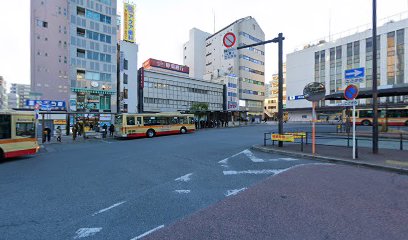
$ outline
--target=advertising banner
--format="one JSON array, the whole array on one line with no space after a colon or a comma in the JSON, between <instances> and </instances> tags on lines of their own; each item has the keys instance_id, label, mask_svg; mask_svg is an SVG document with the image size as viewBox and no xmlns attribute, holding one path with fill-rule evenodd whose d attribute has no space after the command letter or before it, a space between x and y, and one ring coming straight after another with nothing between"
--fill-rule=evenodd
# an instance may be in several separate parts
<instances>
[{"instance_id":1,"label":"advertising banner","mask_svg":"<svg viewBox=\"0 0 408 240\"><path fill-rule=\"evenodd\" d=\"M123 37L124 41L126 41L134 43L135 41L135 5L130 4L128 3L124 3L124 28Z\"/></svg>"}]
</instances>

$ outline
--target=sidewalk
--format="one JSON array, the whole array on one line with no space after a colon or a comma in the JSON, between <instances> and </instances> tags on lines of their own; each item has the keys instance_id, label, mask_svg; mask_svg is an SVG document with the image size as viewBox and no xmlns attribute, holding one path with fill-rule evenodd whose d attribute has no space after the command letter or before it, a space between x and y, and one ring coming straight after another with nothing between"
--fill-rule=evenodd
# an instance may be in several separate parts
<instances>
[{"instance_id":1,"label":"sidewalk","mask_svg":"<svg viewBox=\"0 0 408 240\"><path fill-rule=\"evenodd\" d=\"M312 145L310 144L304 145L303 153L301 150L301 145L292 143L284 143L282 148L278 148L277 144L273 145L255 145L251 147L252 149L264 152L276 153L298 157L311 158L317 160L361 166L390 171L408 174L408 150L379 149L379 154L373 154L371 148L363 147L358 147L358 158L354 160L352 158L352 148L348 148L343 146L316 145L316 154L312 155Z\"/></svg>"}]
</instances>

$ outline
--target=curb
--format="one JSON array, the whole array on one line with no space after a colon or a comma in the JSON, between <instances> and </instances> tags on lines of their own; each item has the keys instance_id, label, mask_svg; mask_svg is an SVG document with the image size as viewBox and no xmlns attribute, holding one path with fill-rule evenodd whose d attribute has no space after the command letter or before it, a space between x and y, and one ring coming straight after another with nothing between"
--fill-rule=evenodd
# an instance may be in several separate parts
<instances>
[{"instance_id":1,"label":"curb","mask_svg":"<svg viewBox=\"0 0 408 240\"><path fill-rule=\"evenodd\" d=\"M258 145L254 145L250 147L252 148L250 149L268 153L276 153L295 157L308 158L313 158L311 159L327 162L338 163L357 166L366 167L374 169L386 171L403 174L408 175L408 169L401 168L381 165L374 164L354 161L345 159L330 157L318 155L314 155L305 153L301 153L289 151L273 149L267 148L263 146Z\"/></svg>"}]
</instances>

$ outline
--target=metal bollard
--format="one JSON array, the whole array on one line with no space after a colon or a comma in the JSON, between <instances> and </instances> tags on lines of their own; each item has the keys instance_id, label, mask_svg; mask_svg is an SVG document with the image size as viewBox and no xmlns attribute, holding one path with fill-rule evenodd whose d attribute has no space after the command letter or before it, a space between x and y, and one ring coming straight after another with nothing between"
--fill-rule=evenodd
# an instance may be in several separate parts
<instances>
[{"instance_id":1,"label":"metal bollard","mask_svg":"<svg viewBox=\"0 0 408 240\"><path fill-rule=\"evenodd\" d=\"M356 150L355 154L355 157L358 158L358 140L356 137L355 142L356 140L356 145L355 152Z\"/></svg>"},{"instance_id":2,"label":"metal bollard","mask_svg":"<svg viewBox=\"0 0 408 240\"><path fill-rule=\"evenodd\" d=\"M304 140L303 142L303 136L301 136L301 152L303 152L303 144Z\"/></svg>"},{"instance_id":3,"label":"metal bollard","mask_svg":"<svg viewBox=\"0 0 408 240\"><path fill-rule=\"evenodd\" d=\"M306 139L306 146L308 143L308 132L305 132L306 137L305 135Z\"/></svg>"}]
</instances>

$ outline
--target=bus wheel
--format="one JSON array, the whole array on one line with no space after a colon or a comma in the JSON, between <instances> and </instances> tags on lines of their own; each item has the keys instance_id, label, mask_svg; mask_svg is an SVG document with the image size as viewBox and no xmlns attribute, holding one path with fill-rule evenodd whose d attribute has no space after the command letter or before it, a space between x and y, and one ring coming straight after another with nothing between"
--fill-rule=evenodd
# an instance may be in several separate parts
<instances>
[{"instance_id":1,"label":"bus wheel","mask_svg":"<svg viewBox=\"0 0 408 240\"><path fill-rule=\"evenodd\" d=\"M362 125L365 126L370 126L371 124L372 123L368 120L364 120L363 122L362 120Z\"/></svg>"},{"instance_id":2,"label":"bus wheel","mask_svg":"<svg viewBox=\"0 0 408 240\"><path fill-rule=\"evenodd\" d=\"M184 127L183 126L180 130L180 133L183 134L187 133L187 129Z\"/></svg>"},{"instance_id":3,"label":"bus wheel","mask_svg":"<svg viewBox=\"0 0 408 240\"><path fill-rule=\"evenodd\" d=\"M150 129L146 132L146 136L150 138L151 138L155 136L155 133L153 129Z\"/></svg>"}]
</instances>

